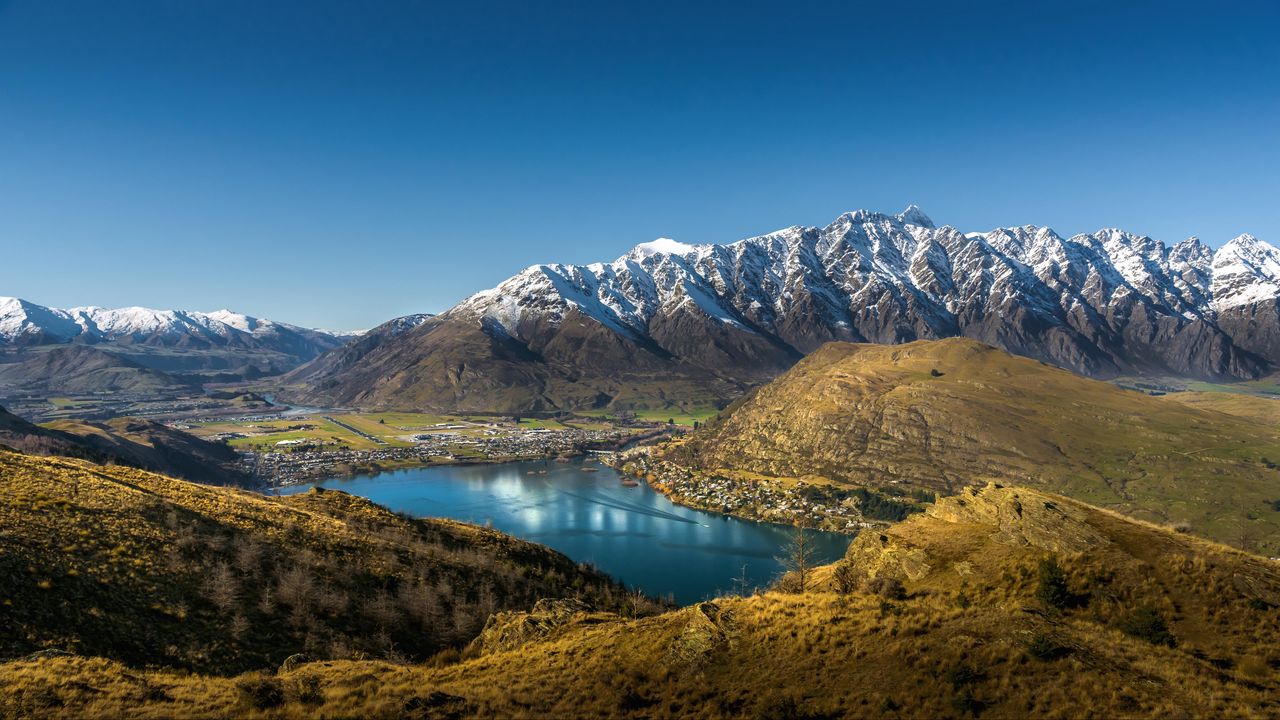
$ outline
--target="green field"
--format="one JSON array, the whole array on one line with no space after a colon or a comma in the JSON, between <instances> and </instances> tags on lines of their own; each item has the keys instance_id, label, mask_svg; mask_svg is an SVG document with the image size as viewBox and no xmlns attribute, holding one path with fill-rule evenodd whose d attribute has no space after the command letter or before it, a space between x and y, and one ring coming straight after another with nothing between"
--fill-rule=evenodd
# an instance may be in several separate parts
<instances>
[{"instance_id":1,"label":"green field","mask_svg":"<svg viewBox=\"0 0 1280 720\"><path fill-rule=\"evenodd\" d=\"M1169 377L1150 378L1144 377L1125 377L1117 378L1111 382L1124 387L1141 387L1145 385L1153 385L1184 389L1191 392L1221 393L1271 397L1280 396L1280 375L1272 375L1255 380L1230 383L1218 383Z\"/></svg>"},{"instance_id":2,"label":"green field","mask_svg":"<svg viewBox=\"0 0 1280 720\"><path fill-rule=\"evenodd\" d=\"M518 427L506 417L449 415L404 412L336 413L330 417L359 431L382 440L386 445L381 445L317 415L268 420L216 421L198 424L192 431L199 436L207 437L228 433L247 435L227 441L234 447L264 451L276 450L279 441L300 440L355 450L364 450L382 447L410 447L415 444L407 437L420 433L447 432L466 437L481 437L495 425L510 432ZM550 429L608 430L613 426L603 418L579 418L562 420L537 418L521 418L518 428L522 430ZM468 446L459 446L454 453L465 458L478 452ZM287 452L292 448L286 445L277 449Z\"/></svg>"},{"instance_id":3,"label":"green field","mask_svg":"<svg viewBox=\"0 0 1280 720\"><path fill-rule=\"evenodd\" d=\"M226 432L261 433L230 440L229 444L235 447L257 449L273 449L279 442L289 440L300 440L337 445L351 449L371 449L378 447L376 443L320 418L292 419L287 420L267 421L240 424L236 423L220 423L203 426L201 434L207 434L212 427L214 433ZM283 429L299 425L311 426L304 429ZM288 445L280 448L287 449Z\"/></svg>"}]
</instances>

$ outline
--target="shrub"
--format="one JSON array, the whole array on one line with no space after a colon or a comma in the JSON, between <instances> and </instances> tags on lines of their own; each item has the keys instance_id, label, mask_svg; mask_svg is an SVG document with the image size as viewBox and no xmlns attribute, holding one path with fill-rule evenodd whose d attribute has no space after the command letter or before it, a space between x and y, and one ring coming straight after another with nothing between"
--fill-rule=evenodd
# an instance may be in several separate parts
<instances>
[{"instance_id":1,"label":"shrub","mask_svg":"<svg viewBox=\"0 0 1280 720\"><path fill-rule=\"evenodd\" d=\"M1036 596L1043 603L1051 607L1061 609L1066 608L1074 604L1075 598L1067 586L1065 573L1055 558L1042 559L1039 565L1039 577Z\"/></svg>"},{"instance_id":2,"label":"shrub","mask_svg":"<svg viewBox=\"0 0 1280 720\"><path fill-rule=\"evenodd\" d=\"M958 688L976 683L980 681L985 677L981 672L977 671L966 665L956 665L948 670L945 675L946 681L954 687Z\"/></svg>"},{"instance_id":3,"label":"shrub","mask_svg":"<svg viewBox=\"0 0 1280 720\"><path fill-rule=\"evenodd\" d=\"M766 698L760 702L755 711L755 717L761 720L818 720L826 716L822 714L813 712L803 707L795 698L788 695L776 695Z\"/></svg>"},{"instance_id":4,"label":"shrub","mask_svg":"<svg viewBox=\"0 0 1280 720\"><path fill-rule=\"evenodd\" d=\"M246 675L237 680L235 686L242 702L254 709L262 710L277 707L283 704L285 700L285 693L281 682L277 679L259 672Z\"/></svg>"},{"instance_id":5,"label":"shrub","mask_svg":"<svg viewBox=\"0 0 1280 720\"><path fill-rule=\"evenodd\" d=\"M892 522L903 520L913 513L920 512L921 508L905 503L899 502L863 488L856 488L848 494L857 500L859 510L864 517Z\"/></svg>"},{"instance_id":6,"label":"shrub","mask_svg":"<svg viewBox=\"0 0 1280 720\"><path fill-rule=\"evenodd\" d=\"M833 572L833 580L835 584L837 592L841 595L847 595L853 592L858 586L858 580L856 572L852 566L847 562L838 562Z\"/></svg>"},{"instance_id":7,"label":"shrub","mask_svg":"<svg viewBox=\"0 0 1280 720\"><path fill-rule=\"evenodd\" d=\"M865 585L866 591L889 600L900 600L906 597L906 592L904 586L898 579L890 577L876 577L868 580Z\"/></svg>"},{"instance_id":8,"label":"shrub","mask_svg":"<svg viewBox=\"0 0 1280 720\"><path fill-rule=\"evenodd\" d=\"M1045 661L1055 660L1069 654L1069 649L1059 644L1051 638L1045 635L1037 633L1028 641L1027 651L1034 658Z\"/></svg>"},{"instance_id":9,"label":"shrub","mask_svg":"<svg viewBox=\"0 0 1280 720\"><path fill-rule=\"evenodd\" d=\"M1142 606L1116 620L1115 626L1126 634L1139 638L1156 645L1176 646L1176 639L1169 630L1165 620L1158 610L1150 606Z\"/></svg>"},{"instance_id":10,"label":"shrub","mask_svg":"<svg viewBox=\"0 0 1280 720\"><path fill-rule=\"evenodd\" d=\"M324 701L320 677L314 674L306 673L298 676L295 681L294 694L297 700L304 704L320 704Z\"/></svg>"},{"instance_id":11,"label":"shrub","mask_svg":"<svg viewBox=\"0 0 1280 720\"><path fill-rule=\"evenodd\" d=\"M970 687L963 687L957 692L956 696L952 699L951 704L954 710L962 715L971 714L976 716L982 712L985 708L986 704L975 697Z\"/></svg>"}]
</instances>

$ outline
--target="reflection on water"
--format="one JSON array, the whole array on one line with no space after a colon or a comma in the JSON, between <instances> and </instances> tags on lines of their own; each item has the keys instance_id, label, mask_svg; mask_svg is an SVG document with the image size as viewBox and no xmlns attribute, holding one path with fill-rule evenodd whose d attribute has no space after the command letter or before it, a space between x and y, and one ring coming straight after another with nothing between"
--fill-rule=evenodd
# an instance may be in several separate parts
<instances>
[{"instance_id":1,"label":"reflection on water","mask_svg":"<svg viewBox=\"0 0 1280 720\"><path fill-rule=\"evenodd\" d=\"M745 571L749 583L764 586L782 571L776 557L789 538L790 528L736 519L677 506L647 486L625 487L613 469L587 461L598 472L583 472L581 463L536 462L422 468L315 483L362 496L390 508L420 516L446 517L480 523L491 522L496 529L549 546L580 562L587 562L656 596L671 594L681 603L691 603L729 590ZM844 553L850 538L838 534L813 532L820 562L833 561ZM301 492L312 486L306 484L282 492Z\"/></svg>"}]
</instances>

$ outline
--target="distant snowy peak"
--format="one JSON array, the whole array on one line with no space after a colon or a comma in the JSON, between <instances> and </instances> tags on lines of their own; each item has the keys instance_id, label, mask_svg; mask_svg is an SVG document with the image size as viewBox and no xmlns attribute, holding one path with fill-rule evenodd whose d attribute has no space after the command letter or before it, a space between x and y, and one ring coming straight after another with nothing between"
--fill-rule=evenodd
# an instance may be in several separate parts
<instances>
[{"instance_id":1,"label":"distant snowy peak","mask_svg":"<svg viewBox=\"0 0 1280 720\"><path fill-rule=\"evenodd\" d=\"M917 226L931 229L935 229L935 225L928 215L923 212L918 206L911 204L904 211L896 216L898 220L904 224Z\"/></svg>"},{"instance_id":2,"label":"distant snowy peak","mask_svg":"<svg viewBox=\"0 0 1280 720\"><path fill-rule=\"evenodd\" d=\"M225 309L206 314L194 313L198 315L202 315L211 320L222 323L243 332L253 332L264 324L271 324L270 321L263 321L247 315Z\"/></svg>"},{"instance_id":3,"label":"distant snowy peak","mask_svg":"<svg viewBox=\"0 0 1280 720\"><path fill-rule=\"evenodd\" d=\"M626 257L644 258L659 254L674 255L685 255L695 250L693 246L668 238L657 238L655 240L637 245Z\"/></svg>"},{"instance_id":4,"label":"distant snowy peak","mask_svg":"<svg viewBox=\"0 0 1280 720\"><path fill-rule=\"evenodd\" d=\"M76 341L93 343L122 342L171 346L195 343L202 346L271 346L287 340L287 348L281 347L282 351L296 352L300 345L316 344L323 350L340 342L330 334L257 318L227 310L208 313L131 307L111 309L92 306L63 309L46 307L17 298L0 297L0 344L32 345Z\"/></svg>"},{"instance_id":5,"label":"distant snowy peak","mask_svg":"<svg viewBox=\"0 0 1280 720\"><path fill-rule=\"evenodd\" d=\"M0 342L11 342L18 341L32 343L55 341L72 337L80 332L80 327L69 313L65 311L48 308L13 297L0 297Z\"/></svg>"},{"instance_id":6,"label":"distant snowy peak","mask_svg":"<svg viewBox=\"0 0 1280 720\"><path fill-rule=\"evenodd\" d=\"M1213 256L1211 290L1213 307L1220 311L1225 309L1272 299L1280 295L1280 250L1248 234L1244 234L1227 243Z\"/></svg>"}]
</instances>

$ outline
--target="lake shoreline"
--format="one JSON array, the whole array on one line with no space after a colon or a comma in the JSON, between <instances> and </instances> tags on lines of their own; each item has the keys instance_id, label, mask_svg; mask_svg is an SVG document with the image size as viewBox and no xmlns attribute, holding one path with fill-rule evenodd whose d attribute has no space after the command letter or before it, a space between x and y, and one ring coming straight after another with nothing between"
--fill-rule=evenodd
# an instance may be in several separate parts
<instances>
[{"instance_id":1,"label":"lake shoreline","mask_svg":"<svg viewBox=\"0 0 1280 720\"><path fill-rule=\"evenodd\" d=\"M417 516L444 517L494 528L552 548L579 562L587 562L657 598L672 594L684 605L731 591L745 568L751 586L766 587L782 572L777 559L792 536L792 526L749 518L741 518L677 503L646 483L627 484L627 478L595 456L579 456L567 463L544 458L521 462L477 462L398 470L349 478L335 478L278 488L283 496L305 492L311 487L323 487L365 497L392 510ZM823 549L824 562L840 559L852 538L844 534L807 530Z\"/></svg>"}]
</instances>

